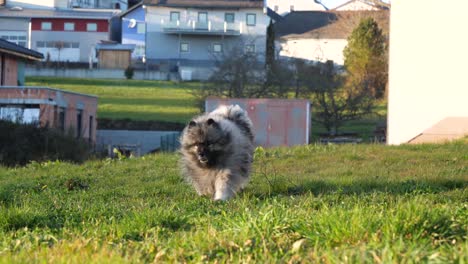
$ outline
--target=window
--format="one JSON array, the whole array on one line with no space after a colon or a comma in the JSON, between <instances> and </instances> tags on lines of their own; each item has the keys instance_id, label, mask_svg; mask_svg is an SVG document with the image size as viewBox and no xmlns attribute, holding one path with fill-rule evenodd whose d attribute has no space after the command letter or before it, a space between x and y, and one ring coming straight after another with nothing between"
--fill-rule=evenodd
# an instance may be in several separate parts
<instances>
[{"instance_id":1,"label":"window","mask_svg":"<svg viewBox=\"0 0 468 264\"><path fill-rule=\"evenodd\" d=\"M92 142L93 134L94 119L93 116L89 116L89 124L88 139L90 143Z\"/></svg>"},{"instance_id":2,"label":"window","mask_svg":"<svg viewBox=\"0 0 468 264\"><path fill-rule=\"evenodd\" d=\"M189 44L187 43L181 43L180 46L180 52L189 52Z\"/></svg>"},{"instance_id":3,"label":"window","mask_svg":"<svg viewBox=\"0 0 468 264\"><path fill-rule=\"evenodd\" d=\"M293 12L294 10L294 5L291 5L290 8L290 12Z\"/></svg>"},{"instance_id":4,"label":"window","mask_svg":"<svg viewBox=\"0 0 468 264\"><path fill-rule=\"evenodd\" d=\"M255 45L253 44L248 44L246 45L245 46L245 53L254 53L255 51Z\"/></svg>"},{"instance_id":5,"label":"window","mask_svg":"<svg viewBox=\"0 0 468 264\"><path fill-rule=\"evenodd\" d=\"M77 110L77 114L76 121L77 119L77 124L76 128L77 128L76 134L77 138L80 138L82 135L82 131L81 133L82 127L82 123L83 111L81 110Z\"/></svg>"},{"instance_id":6,"label":"window","mask_svg":"<svg viewBox=\"0 0 468 264\"><path fill-rule=\"evenodd\" d=\"M235 14L233 13L225 13L225 22L228 23L234 23L235 21Z\"/></svg>"},{"instance_id":7,"label":"window","mask_svg":"<svg viewBox=\"0 0 468 264\"><path fill-rule=\"evenodd\" d=\"M218 43L214 43L212 49L214 53L221 53L222 51L222 44Z\"/></svg>"},{"instance_id":8,"label":"window","mask_svg":"<svg viewBox=\"0 0 468 264\"><path fill-rule=\"evenodd\" d=\"M138 23L137 26L137 33L140 34L145 34L146 29L146 25L143 23Z\"/></svg>"},{"instance_id":9,"label":"window","mask_svg":"<svg viewBox=\"0 0 468 264\"><path fill-rule=\"evenodd\" d=\"M54 48L55 46L55 42L49 41L45 43L47 48Z\"/></svg>"},{"instance_id":10,"label":"window","mask_svg":"<svg viewBox=\"0 0 468 264\"><path fill-rule=\"evenodd\" d=\"M57 129L58 127L61 131L65 131L65 108L61 107L59 107L58 112L58 120Z\"/></svg>"},{"instance_id":11,"label":"window","mask_svg":"<svg viewBox=\"0 0 468 264\"><path fill-rule=\"evenodd\" d=\"M207 23L208 19L207 14L207 12L198 12L198 23Z\"/></svg>"},{"instance_id":12,"label":"window","mask_svg":"<svg viewBox=\"0 0 468 264\"><path fill-rule=\"evenodd\" d=\"M62 47L65 48L71 48L71 43L69 42L63 42L63 43Z\"/></svg>"},{"instance_id":13,"label":"window","mask_svg":"<svg viewBox=\"0 0 468 264\"><path fill-rule=\"evenodd\" d=\"M8 120L13 122L27 124L35 124L39 123L40 110L38 105L5 105L0 107L0 119L4 120Z\"/></svg>"},{"instance_id":14,"label":"window","mask_svg":"<svg viewBox=\"0 0 468 264\"><path fill-rule=\"evenodd\" d=\"M52 23L50 22L42 22L41 25L41 30L52 30Z\"/></svg>"},{"instance_id":15,"label":"window","mask_svg":"<svg viewBox=\"0 0 468 264\"><path fill-rule=\"evenodd\" d=\"M79 43L77 42L73 42L72 44L71 42L71 47L74 48L79 48Z\"/></svg>"},{"instance_id":16,"label":"window","mask_svg":"<svg viewBox=\"0 0 468 264\"><path fill-rule=\"evenodd\" d=\"M64 25L64 30L67 31L74 31L75 29L75 23L70 22L66 22Z\"/></svg>"},{"instance_id":17,"label":"window","mask_svg":"<svg viewBox=\"0 0 468 264\"><path fill-rule=\"evenodd\" d=\"M11 32L13 31L5 32L1 32L0 30L0 38L3 39L7 40L10 42L17 44L21 46L26 47L27 43L26 31L21 31Z\"/></svg>"},{"instance_id":18,"label":"window","mask_svg":"<svg viewBox=\"0 0 468 264\"><path fill-rule=\"evenodd\" d=\"M246 14L246 22L247 26L255 26L256 24L256 14Z\"/></svg>"},{"instance_id":19,"label":"window","mask_svg":"<svg viewBox=\"0 0 468 264\"><path fill-rule=\"evenodd\" d=\"M171 22L175 22L180 20L180 12L170 12L170 20Z\"/></svg>"},{"instance_id":20,"label":"window","mask_svg":"<svg viewBox=\"0 0 468 264\"><path fill-rule=\"evenodd\" d=\"M36 43L36 47L39 48L44 48L45 46L45 42L41 41L37 41Z\"/></svg>"},{"instance_id":21,"label":"window","mask_svg":"<svg viewBox=\"0 0 468 264\"><path fill-rule=\"evenodd\" d=\"M87 23L87 31L97 31L97 24L95 23Z\"/></svg>"}]
</instances>

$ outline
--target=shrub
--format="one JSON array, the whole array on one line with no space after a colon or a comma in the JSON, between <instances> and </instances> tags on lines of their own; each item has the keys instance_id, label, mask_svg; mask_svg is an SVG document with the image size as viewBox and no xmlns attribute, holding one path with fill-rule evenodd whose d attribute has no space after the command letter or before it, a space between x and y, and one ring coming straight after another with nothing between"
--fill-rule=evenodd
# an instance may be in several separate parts
<instances>
[{"instance_id":1,"label":"shrub","mask_svg":"<svg viewBox=\"0 0 468 264\"><path fill-rule=\"evenodd\" d=\"M127 79L132 79L134 75L134 68L130 66L128 66L125 70L125 72L124 73Z\"/></svg>"},{"instance_id":2,"label":"shrub","mask_svg":"<svg viewBox=\"0 0 468 264\"><path fill-rule=\"evenodd\" d=\"M55 129L40 127L34 124L18 124L7 121L0 120L0 164L8 166L24 165L31 161L59 160L63 160L75 162L81 162L90 157L90 145L83 139L78 139L71 133L65 134Z\"/></svg>"}]
</instances>

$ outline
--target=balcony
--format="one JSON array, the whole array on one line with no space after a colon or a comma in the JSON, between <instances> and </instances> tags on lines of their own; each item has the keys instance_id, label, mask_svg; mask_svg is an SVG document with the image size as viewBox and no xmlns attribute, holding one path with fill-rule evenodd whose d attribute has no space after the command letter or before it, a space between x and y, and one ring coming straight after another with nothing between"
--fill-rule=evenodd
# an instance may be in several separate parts
<instances>
[{"instance_id":1,"label":"balcony","mask_svg":"<svg viewBox=\"0 0 468 264\"><path fill-rule=\"evenodd\" d=\"M194 20L190 20L183 22L179 20L175 21L167 21L161 20L161 24L163 29L163 32L167 34L176 34L199 35L215 35L236 36L240 36L243 32L243 28L242 23L237 23L215 22L211 21L205 22L199 22Z\"/></svg>"}]
</instances>

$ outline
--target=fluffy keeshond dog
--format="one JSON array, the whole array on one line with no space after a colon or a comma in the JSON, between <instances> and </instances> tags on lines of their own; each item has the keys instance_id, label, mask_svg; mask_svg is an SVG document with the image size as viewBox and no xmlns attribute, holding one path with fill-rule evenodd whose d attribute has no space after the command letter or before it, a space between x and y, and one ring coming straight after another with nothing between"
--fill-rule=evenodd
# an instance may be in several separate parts
<instances>
[{"instance_id":1,"label":"fluffy keeshond dog","mask_svg":"<svg viewBox=\"0 0 468 264\"><path fill-rule=\"evenodd\" d=\"M254 145L253 143L254 137L252 129L252 123L247 114L239 105L221 106L212 112L201 115L190 121L188 125L184 128L181 138L181 164L183 173L188 181L191 183L199 195L209 196L216 200L227 200L231 198L246 185L249 179L253 155Z\"/></svg>"}]
</instances>

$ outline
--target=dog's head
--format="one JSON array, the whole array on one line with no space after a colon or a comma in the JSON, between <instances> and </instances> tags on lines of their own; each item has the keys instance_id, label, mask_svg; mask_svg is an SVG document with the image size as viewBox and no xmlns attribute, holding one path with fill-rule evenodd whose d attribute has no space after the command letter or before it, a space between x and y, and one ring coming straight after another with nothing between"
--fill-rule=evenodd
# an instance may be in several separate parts
<instances>
[{"instance_id":1,"label":"dog's head","mask_svg":"<svg viewBox=\"0 0 468 264\"><path fill-rule=\"evenodd\" d=\"M211 166L216 165L217 161L225 152L230 142L230 134L222 130L221 124L217 122L214 119L210 118L205 120L194 120L190 121L185 130L185 135L183 139L182 146L188 152L202 165L207 166Z\"/></svg>"}]
</instances>

